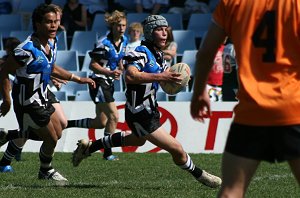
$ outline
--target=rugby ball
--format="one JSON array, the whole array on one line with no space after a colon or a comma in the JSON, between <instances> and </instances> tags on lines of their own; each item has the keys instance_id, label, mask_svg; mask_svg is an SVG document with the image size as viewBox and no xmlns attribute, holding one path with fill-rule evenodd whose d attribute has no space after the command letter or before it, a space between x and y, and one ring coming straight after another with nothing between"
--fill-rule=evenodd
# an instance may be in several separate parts
<instances>
[{"instance_id":1,"label":"rugby ball","mask_svg":"<svg viewBox=\"0 0 300 198\"><path fill-rule=\"evenodd\" d=\"M161 82L160 85L164 92L171 95L177 94L179 92L188 85L188 83L190 79L190 67L185 63L176 63L170 67L170 71L173 72L180 73L182 79L181 84L177 84L173 82Z\"/></svg>"}]
</instances>

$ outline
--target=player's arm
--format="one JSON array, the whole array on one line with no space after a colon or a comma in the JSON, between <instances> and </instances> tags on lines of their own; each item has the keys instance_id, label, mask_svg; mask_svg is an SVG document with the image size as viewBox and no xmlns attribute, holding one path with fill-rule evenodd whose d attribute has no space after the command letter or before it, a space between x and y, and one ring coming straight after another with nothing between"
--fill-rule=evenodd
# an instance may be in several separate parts
<instances>
[{"instance_id":1,"label":"player's arm","mask_svg":"<svg viewBox=\"0 0 300 198\"><path fill-rule=\"evenodd\" d=\"M14 57L15 56L9 56L5 62L4 61L3 66L0 75L0 87L3 98L3 101L0 108L0 117L3 116L4 116L9 112L11 104L10 93L11 88L11 84L9 78L9 74L11 73L15 73L17 69L21 67L21 64L16 61Z\"/></svg>"},{"instance_id":2,"label":"player's arm","mask_svg":"<svg viewBox=\"0 0 300 198\"><path fill-rule=\"evenodd\" d=\"M137 67L133 65L128 65L127 69L125 73L125 79L126 83L131 84L136 84L154 82L171 82L180 83L182 79L180 76L182 74L166 71L165 71L161 73L151 73L143 72L139 71Z\"/></svg>"},{"instance_id":3,"label":"player's arm","mask_svg":"<svg viewBox=\"0 0 300 198\"><path fill-rule=\"evenodd\" d=\"M119 79L120 75L122 74L122 70L118 69L112 71L103 66L108 62L105 57L107 52L104 47L103 45L101 48L96 48L91 52L89 54L91 58L91 62L89 68L96 74L103 74L103 75L112 77L115 79ZM120 66L123 67L123 65Z\"/></svg>"},{"instance_id":4,"label":"player's arm","mask_svg":"<svg viewBox=\"0 0 300 198\"><path fill-rule=\"evenodd\" d=\"M64 80L73 81L82 84L88 84L95 88L95 82L93 80L89 78L76 76L76 75L70 72L55 64L54 64L51 76L52 76L59 79Z\"/></svg>"},{"instance_id":5,"label":"player's arm","mask_svg":"<svg viewBox=\"0 0 300 198\"><path fill-rule=\"evenodd\" d=\"M212 22L204 40L198 51L196 58L196 64L195 68L196 68L195 74L193 94L190 111L193 118L197 120L202 121L207 115L210 115L210 102L208 94L206 90L206 86L208 77L214 61L215 55L218 49L225 39L226 35L224 31L219 26Z\"/></svg>"}]
</instances>

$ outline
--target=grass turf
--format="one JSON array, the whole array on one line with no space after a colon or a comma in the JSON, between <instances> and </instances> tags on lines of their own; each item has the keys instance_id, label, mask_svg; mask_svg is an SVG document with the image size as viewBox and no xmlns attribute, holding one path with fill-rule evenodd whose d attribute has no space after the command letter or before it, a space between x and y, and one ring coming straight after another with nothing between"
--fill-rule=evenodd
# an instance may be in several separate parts
<instances>
[{"instance_id":1,"label":"grass turf","mask_svg":"<svg viewBox=\"0 0 300 198\"><path fill-rule=\"evenodd\" d=\"M0 173L0 197L49 197L47 198L75 197L132 198L163 198L168 197L173 198L216 197L218 189L211 189L198 183L191 175L174 165L170 155L166 153L116 153L120 157L120 161L104 161L100 153L96 153L81 163L78 167L74 168L71 163L71 153L56 153L53 162L53 166L63 175L69 180L69 185L65 187L58 187L49 181L37 180L39 165L38 153L23 153L21 162L12 161L15 172L11 173ZM249 187L246 197L300 197L300 189L289 169L287 163L271 165L267 163L262 163ZM190 154L195 164L211 173L220 175L220 169L221 155L213 154Z\"/></svg>"}]
</instances>

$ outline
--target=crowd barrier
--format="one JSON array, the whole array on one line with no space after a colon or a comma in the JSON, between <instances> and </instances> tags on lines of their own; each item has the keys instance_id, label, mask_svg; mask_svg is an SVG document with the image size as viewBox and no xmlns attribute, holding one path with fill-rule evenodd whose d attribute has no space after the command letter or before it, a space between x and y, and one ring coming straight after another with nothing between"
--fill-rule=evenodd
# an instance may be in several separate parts
<instances>
[{"instance_id":1,"label":"crowd barrier","mask_svg":"<svg viewBox=\"0 0 300 198\"><path fill-rule=\"evenodd\" d=\"M212 103L212 117L205 119L204 123L197 122L190 117L190 102L160 102L161 123L162 123L165 130L182 143L184 149L189 153L222 153L224 149L225 143L230 125L233 117L233 107L237 104L234 102L220 102ZM60 139L56 148L56 152L72 152L76 147L77 140L84 138L89 139L97 139L103 136L103 130L99 129L90 129L72 128L70 129L65 129L63 132L62 138ZM68 119L77 119L91 117L92 119L95 115L95 106L93 102L81 101L61 102L66 115ZM148 142L146 144L140 147L130 147L114 148L113 151L118 152L166 152ZM7 116L0 118L0 128L11 129L15 129L19 127L15 117L13 110L11 109ZM120 116L116 131L128 131L129 129L124 118L124 103L120 102L116 102ZM40 148L41 142L33 141L29 140L25 145L23 150L29 152L38 152ZM6 145L0 147L0 151L5 151Z\"/></svg>"}]
</instances>

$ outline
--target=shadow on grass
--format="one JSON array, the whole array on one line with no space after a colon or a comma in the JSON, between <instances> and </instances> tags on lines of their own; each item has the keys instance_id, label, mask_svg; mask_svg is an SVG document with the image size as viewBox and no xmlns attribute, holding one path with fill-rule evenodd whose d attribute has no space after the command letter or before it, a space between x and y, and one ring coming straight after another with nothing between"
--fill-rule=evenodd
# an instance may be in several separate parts
<instances>
[{"instance_id":1,"label":"shadow on grass","mask_svg":"<svg viewBox=\"0 0 300 198\"><path fill-rule=\"evenodd\" d=\"M7 189L12 188L10 189L19 188L36 189L53 188L53 187L58 188L56 187L63 188L76 188L81 189L98 188L96 189L102 188L106 188L107 186L108 185L103 185L85 184L75 184L61 185L50 183L52 184L37 184L29 185L19 184L11 185L4 187L3 186L1 187L0 188L5 188Z\"/></svg>"}]
</instances>

